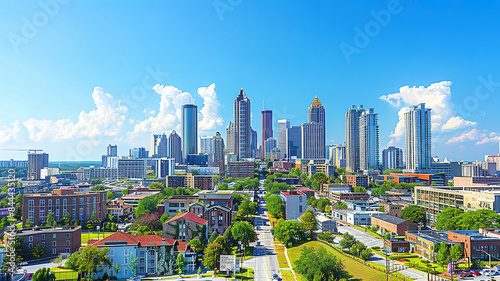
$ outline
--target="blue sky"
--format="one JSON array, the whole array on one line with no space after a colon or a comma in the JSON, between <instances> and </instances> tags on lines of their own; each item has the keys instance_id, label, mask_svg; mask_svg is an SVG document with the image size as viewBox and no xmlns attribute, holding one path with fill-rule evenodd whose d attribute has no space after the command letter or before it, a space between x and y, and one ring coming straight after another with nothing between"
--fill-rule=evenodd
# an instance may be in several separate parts
<instances>
[{"instance_id":1,"label":"blue sky","mask_svg":"<svg viewBox=\"0 0 500 281\"><path fill-rule=\"evenodd\" d=\"M346 109L352 104L375 108L379 115L381 150L390 144L405 147L398 115L415 102L426 102L434 106L433 155L454 160L482 160L485 154L498 154L499 131L496 106L500 101L500 55L498 51L500 23L498 2L424 1L266 1L251 0L183 1L123 1L117 2L44 0L30 3L2 2L0 12L0 90L3 98L0 104L0 148L42 148L51 154L51 160L98 160L108 143L118 144L120 154L127 154L130 147L144 146L149 149L149 135L153 132L168 132L178 128L178 109L181 103L193 100L200 107L201 136L213 135L215 131L223 131L232 117L232 103L242 86L252 102L253 126L260 133L260 111L263 106L274 111L275 127L279 118L289 118L293 124L307 121L307 108L316 94L325 107L327 116L327 143L343 143L345 138L344 126ZM25 159L23 152L0 151L0 158Z\"/></svg>"}]
</instances>

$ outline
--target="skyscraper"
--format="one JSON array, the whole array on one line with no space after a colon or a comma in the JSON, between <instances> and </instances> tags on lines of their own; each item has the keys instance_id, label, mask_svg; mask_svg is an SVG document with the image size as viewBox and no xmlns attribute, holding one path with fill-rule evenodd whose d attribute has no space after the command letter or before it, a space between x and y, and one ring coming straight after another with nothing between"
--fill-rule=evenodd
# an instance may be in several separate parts
<instances>
[{"instance_id":1,"label":"skyscraper","mask_svg":"<svg viewBox=\"0 0 500 281\"><path fill-rule=\"evenodd\" d=\"M409 111L404 113L405 131L405 141L406 163L406 170L409 172L425 172L431 170L431 109L425 108L425 103L420 104L412 106L414 107Z\"/></svg>"},{"instance_id":2,"label":"skyscraper","mask_svg":"<svg viewBox=\"0 0 500 281\"><path fill-rule=\"evenodd\" d=\"M345 126L346 134L345 142L346 152L346 170L350 172L356 172L360 170L360 161L359 128L359 118L364 110L361 104L357 109L353 104L349 109L346 114Z\"/></svg>"},{"instance_id":3,"label":"skyscraper","mask_svg":"<svg viewBox=\"0 0 500 281\"><path fill-rule=\"evenodd\" d=\"M288 158L290 158L294 157L298 158L302 157L302 127L300 126L291 126L290 128L286 129L286 140L287 144L286 153Z\"/></svg>"},{"instance_id":4,"label":"skyscraper","mask_svg":"<svg viewBox=\"0 0 500 281\"><path fill-rule=\"evenodd\" d=\"M325 149L326 151L325 143L326 145L326 128L325 113L325 109L324 107L318 99L316 95L313 103L309 106L308 111L308 122L311 123L315 123L322 124L322 134L320 137L320 142L318 143L323 145L323 156L320 158L325 158L326 156Z\"/></svg>"},{"instance_id":5,"label":"skyscraper","mask_svg":"<svg viewBox=\"0 0 500 281\"><path fill-rule=\"evenodd\" d=\"M271 152L276 148L277 144L277 143L276 139L271 137L271 138L266 139L265 143L264 144L263 155L263 159L269 158L272 160L276 160L271 157Z\"/></svg>"},{"instance_id":6,"label":"skyscraper","mask_svg":"<svg viewBox=\"0 0 500 281\"><path fill-rule=\"evenodd\" d=\"M112 162L111 158L113 157L116 158L117 156L117 145L113 145L109 144L107 148L107 152L106 155L102 155L102 159L101 166L105 168L109 168L110 166L110 162Z\"/></svg>"},{"instance_id":7,"label":"skyscraper","mask_svg":"<svg viewBox=\"0 0 500 281\"><path fill-rule=\"evenodd\" d=\"M112 144L108 145L107 150L107 156L114 157L118 156L117 155L117 145L110 145Z\"/></svg>"},{"instance_id":8,"label":"skyscraper","mask_svg":"<svg viewBox=\"0 0 500 281\"><path fill-rule=\"evenodd\" d=\"M286 140L287 130L290 126L290 121L287 119L280 119L279 121L278 119L277 146L280 151L281 151L285 158L289 157L287 151L287 142Z\"/></svg>"},{"instance_id":9,"label":"skyscraper","mask_svg":"<svg viewBox=\"0 0 500 281\"><path fill-rule=\"evenodd\" d=\"M325 153L324 132L324 128L323 124L317 123L303 123L301 126L301 151L302 153L301 158L306 159L325 159Z\"/></svg>"},{"instance_id":10,"label":"skyscraper","mask_svg":"<svg viewBox=\"0 0 500 281\"><path fill-rule=\"evenodd\" d=\"M383 150L382 152L382 156L383 170L392 169L402 169L404 168L403 161L403 149L392 146L387 147L389 148Z\"/></svg>"},{"instance_id":11,"label":"skyscraper","mask_svg":"<svg viewBox=\"0 0 500 281\"><path fill-rule=\"evenodd\" d=\"M247 158L251 158L251 143L252 139L251 130L251 105L250 101L244 92L242 87L239 94L234 101L234 122L236 134L236 140L237 154L240 159Z\"/></svg>"},{"instance_id":12,"label":"skyscraper","mask_svg":"<svg viewBox=\"0 0 500 281\"><path fill-rule=\"evenodd\" d=\"M175 159L175 163L182 163L182 144L181 137L177 134L175 130L173 130L169 136L168 139L168 157L171 158Z\"/></svg>"},{"instance_id":13,"label":"skyscraper","mask_svg":"<svg viewBox=\"0 0 500 281\"><path fill-rule=\"evenodd\" d=\"M200 153L203 153L208 155L208 165L211 166L212 166L213 161L214 157L214 137L201 137L200 140Z\"/></svg>"},{"instance_id":14,"label":"skyscraper","mask_svg":"<svg viewBox=\"0 0 500 281\"><path fill-rule=\"evenodd\" d=\"M268 138L272 138L273 136L273 130L272 111L270 110L262 110L261 113L261 147L265 147L265 142ZM262 154L263 159L267 158L266 154L264 152L268 149L264 149Z\"/></svg>"},{"instance_id":15,"label":"skyscraper","mask_svg":"<svg viewBox=\"0 0 500 281\"><path fill-rule=\"evenodd\" d=\"M161 134L155 134L151 135L150 142L150 153L152 157L160 158L164 158L168 156L168 142L167 137L165 133Z\"/></svg>"},{"instance_id":16,"label":"skyscraper","mask_svg":"<svg viewBox=\"0 0 500 281\"><path fill-rule=\"evenodd\" d=\"M369 109L361 113L359 120L360 153L360 170L378 169L380 164L379 157L379 135L378 114L374 112L374 108L369 108Z\"/></svg>"},{"instance_id":17,"label":"skyscraper","mask_svg":"<svg viewBox=\"0 0 500 281\"><path fill-rule=\"evenodd\" d=\"M256 154L257 148L258 138L257 131L252 128L251 131L252 136L251 147L251 157L254 158L262 156L260 155L262 154L258 155Z\"/></svg>"},{"instance_id":18,"label":"skyscraper","mask_svg":"<svg viewBox=\"0 0 500 281\"><path fill-rule=\"evenodd\" d=\"M49 167L49 154L45 153L29 152L28 155L28 171L27 176L28 180L37 180L41 179L40 174L41 169L48 167Z\"/></svg>"},{"instance_id":19,"label":"skyscraper","mask_svg":"<svg viewBox=\"0 0 500 281\"><path fill-rule=\"evenodd\" d=\"M213 162L212 166L217 167L219 167L219 173L223 173L224 171L224 141L222 137L221 136L220 132L216 132L216 134L213 138L214 148L214 153Z\"/></svg>"},{"instance_id":20,"label":"skyscraper","mask_svg":"<svg viewBox=\"0 0 500 281\"><path fill-rule=\"evenodd\" d=\"M149 154L144 147L141 147L137 148L133 148L129 150L129 157L136 159L143 158L148 158L148 154Z\"/></svg>"},{"instance_id":21,"label":"skyscraper","mask_svg":"<svg viewBox=\"0 0 500 281\"><path fill-rule=\"evenodd\" d=\"M236 128L233 122L231 121L230 121L227 128L226 129L226 140L227 142L226 153L231 154L237 154L236 139Z\"/></svg>"},{"instance_id":22,"label":"skyscraper","mask_svg":"<svg viewBox=\"0 0 500 281\"><path fill-rule=\"evenodd\" d=\"M182 106L182 146L183 160L184 162L189 154L197 154L198 129L197 108L196 104L186 104Z\"/></svg>"}]
</instances>

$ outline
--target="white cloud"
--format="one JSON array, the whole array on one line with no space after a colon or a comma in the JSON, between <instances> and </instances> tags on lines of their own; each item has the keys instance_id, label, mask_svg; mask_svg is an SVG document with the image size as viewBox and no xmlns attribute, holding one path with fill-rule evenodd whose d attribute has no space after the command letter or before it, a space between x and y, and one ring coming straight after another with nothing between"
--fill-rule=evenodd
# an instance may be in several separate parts
<instances>
[{"instance_id":1,"label":"white cloud","mask_svg":"<svg viewBox=\"0 0 500 281\"><path fill-rule=\"evenodd\" d=\"M452 117L440 128L444 131L447 131L460 129L469 127L477 125L477 122L470 121L464 120L462 117L458 116L454 116L456 117Z\"/></svg>"},{"instance_id":2,"label":"white cloud","mask_svg":"<svg viewBox=\"0 0 500 281\"><path fill-rule=\"evenodd\" d=\"M15 121L11 129L4 127L0 128L0 142L4 142L13 138L18 143L22 142L26 139L36 142L40 142L46 140L55 141L73 138L78 138L89 137L94 138L102 135L107 136L114 136L119 133L123 124L127 107L121 104L121 100L117 102L109 93L104 93L103 89L99 87L95 87L92 96L96 108L88 112L81 111L75 124L71 119L47 120L39 120L34 118L30 118L23 122Z\"/></svg>"},{"instance_id":3,"label":"white cloud","mask_svg":"<svg viewBox=\"0 0 500 281\"><path fill-rule=\"evenodd\" d=\"M404 113L412 106L421 103L425 103L427 108L431 108L432 132L439 133L447 131L451 131L471 127L477 125L477 122L468 121L457 115L454 109L454 105L451 99L451 91L450 87L452 83L449 81L441 81L443 82L434 83L427 87L422 86L416 87L404 86L400 88L398 93L380 96L380 99L387 102L396 107L404 106L398 113L399 120L394 131L389 136L395 140L395 142L399 142L400 138L404 135Z\"/></svg>"},{"instance_id":4,"label":"white cloud","mask_svg":"<svg viewBox=\"0 0 500 281\"><path fill-rule=\"evenodd\" d=\"M202 87L198 88L198 93L204 100L202 109L200 111L200 116L201 118L199 122L199 126L200 130L211 130L216 129L217 126L223 126L223 120L219 113L220 102L217 99L217 95L215 91L215 83L213 83L207 87Z\"/></svg>"},{"instance_id":5,"label":"white cloud","mask_svg":"<svg viewBox=\"0 0 500 281\"><path fill-rule=\"evenodd\" d=\"M457 136L450 139L445 143L447 144L461 142L473 140L477 140L486 136L486 134L474 128L474 129L471 130L467 132L462 133L460 136Z\"/></svg>"},{"instance_id":6,"label":"white cloud","mask_svg":"<svg viewBox=\"0 0 500 281\"><path fill-rule=\"evenodd\" d=\"M485 137L480 141L479 141L475 144L479 145L486 144L492 142L496 142L497 144L500 140L500 134L493 132L489 134L489 137Z\"/></svg>"},{"instance_id":7,"label":"white cloud","mask_svg":"<svg viewBox=\"0 0 500 281\"><path fill-rule=\"evenodd\" d=\"M190 103L194 103L194 97L188 92L184 92L173 86L166 86L158 84L153 87L154 91L161 96L159 107L156 116L150 116L136 124L133 131L127 134L132 136L136 136L143 133L158 133L173 129L180 131L182 117L181 113L182 105ZM199 122L199 126L200 130L211 130L223 124L223 120L219 114L219 109L220 105L215 90L215 84L213 83L207 87L200 87L197 92L203 100L203 106L200 111Z\"/></svg>"}]
</instances>

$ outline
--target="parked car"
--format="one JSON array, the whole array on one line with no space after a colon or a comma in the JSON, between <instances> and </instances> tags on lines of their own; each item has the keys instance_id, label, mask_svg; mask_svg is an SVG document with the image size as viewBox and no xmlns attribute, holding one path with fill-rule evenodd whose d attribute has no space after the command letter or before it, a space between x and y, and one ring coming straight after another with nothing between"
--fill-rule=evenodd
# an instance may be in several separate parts
<instances>
[{"instance_id":1,"label":"parked car","mask_svg":"<svg viewBox=\"0 0 500 281\"><path fill-rule=\"evenodd\" d=\"M24 266L28 265L28 262L23 262L19 263L20 266Z\"/></svg>"},{"instance_id":2,"label":"parked car","mask_svg":"<svg viewBox=\"0 0 500 281\"><path fill-rule=\"evenodd\" d=\"M497 270L488 268L486 268L481 271L482 276L483 275L488 276L494 276L499 274Z\"/></svg>"}]
</instances>

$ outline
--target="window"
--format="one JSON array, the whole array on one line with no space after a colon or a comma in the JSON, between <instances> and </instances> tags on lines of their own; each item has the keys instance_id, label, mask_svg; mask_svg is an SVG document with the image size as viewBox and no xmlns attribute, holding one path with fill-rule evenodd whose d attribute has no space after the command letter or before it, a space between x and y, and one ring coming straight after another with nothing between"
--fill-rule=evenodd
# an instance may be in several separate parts
<instances>
[{"instance_id":1,"label":"window","mask_svg":"<svg viewBox=\"0 0 500 281\"><path fill-rule=\"evenodd\" d=\"M70 253L70 248L66 248L66 253Z\"/></svg>"},{"instance_id":2,"label":"window","mask_svg":"<svg viewBox=\"0 0 500 281\"><path fill-rule=\"evenodd\" d=\"M128 269L125 269L124 272L125 276L128 276Z\"/></svg>"},{"instance_id":3,"label":"window","mask_svg":"<svg viewBox=\"0 0 500 281\"><path fill-rule=\"evenodd\" d=\"M111 257L110 260L111 264L115 265L114 264L114 258Z\"/></svg>"},{"instance_id":4,"label":"window","mask_svg":"<svg viewBox=\"0 0 500 281\"><path fill-rule=\"evenodd\" d=\"M109 252L109 256L114 256L114 251L112 248Z\"/></svg>"},{"instance_id":5,"label":"window","mask_svg":"<svg viewBox=\"0 0 500 281\"><path fill-rule=\"evenodd\" d=\"M42 247L45 248L45 242L42 242Z\"/></svg>"},{"instance_id":6,"label":"window","mask_svg":"<svg viewBox=\"0 0 500 281\"><path fill-rule=\"evenodd\" d=\"M302 198L303 200L302 196L299 196L299 203L302 203Z\"/></svg>"},{"instance_id":7,"label":"window","mask_svg":"<svg viewBox=\"0 0 500 281\"><path fill-rule=\"evenodd\" d=\"M56 233L53 233L53 239L56 239Z\"/></svg>"},{"instance_id":8,"label":"window","mask_svg":"<svg viewBox=\"0 0 500 281\"><path fill-rule=\"evenodd\" d=\"M42 237L42 241L45 241L45 234L43 234Z\"/></svg>"},{"instance_id":9,"label":"window","mask_svg":"<svg viewBox=\"0 0 500 281\"><path fill-rule=\"evenodd\" d=\"M33 224L34 220L34 200L28 200L28 218Z\"/></svg>"},{"instance_id":10,"label":"window","mask_svg":"<svg viewBox=\"0 0 500 281\"><path fill-rule=\"evenodd\" d=\"M68 240L66 240L66 246L69 246L70 245L70 241Z\"/></svg>"},{"instance_id":11,"label":"window","mask_svg":"<svg viewBox=\"0 0 500 281\"><path fill-rule=\"evenodd\" d=\"M52 245L55 246L56 246L56 241L53 241Z\"/></svg>"},{"instance_id":12,"label":"window","mask_svg":"<svg viewBox=\"0 0 500 281\"><path fill-rule=\"evenodd\" d=\"M33 242L33 236L29 236L29 242Z\"/></svg>"},{"instance_id":13,"label":"window","mask_svg":"<svg viewBox=\"0 0 500 281\"><path fill-rule=\"evenodd\" d=\"M124 253L125 256L129 255L129 253L128 249L126 249L125 248Z\"/></svg>"},{"instance_id":14,"label":"window","mask_svg":"<svg viewBox=\"0 0 500 281\"><path fill-rule=\"evenodd\" d=\"M33 243L29 243L29 249L32 249L33 247Z\"/></svg>"},{"instance_id":15,"label":"window","mask_svg":"<svg viewBox=\"0 0 500 281\"><path fill-rule=\"evenodd\" d=\"M70 239L70 233L67 233L66 236L67 239Z\"/></svg>"},{"instance_id":16,"label":"window","mask_svg":"<svg viewBox=\"0 0 500 281\"><path fill-rule=\"evenodd\" d=\"M128 264L128 257L124 257L124 264Z\"/></svg>"},{"instance_id":17,"label":"window","mask_svg":"<svg viewBox=\"0 0 500 281\"><path fill-rule=\"evenodd\" d=\"M54 256L57 252L56 248L53 248L52 253Z\"/></svg>"},{"instance_id":18,"label":"window","mask_svg":"<svg viewBox=\"0 0 500 281\"><path fill-rule=\"evenodd\" d=\"M302 213L303 209L302 207L304 206L300 205L299 206L299 213Z\"/></svg>"}]
</instances>

